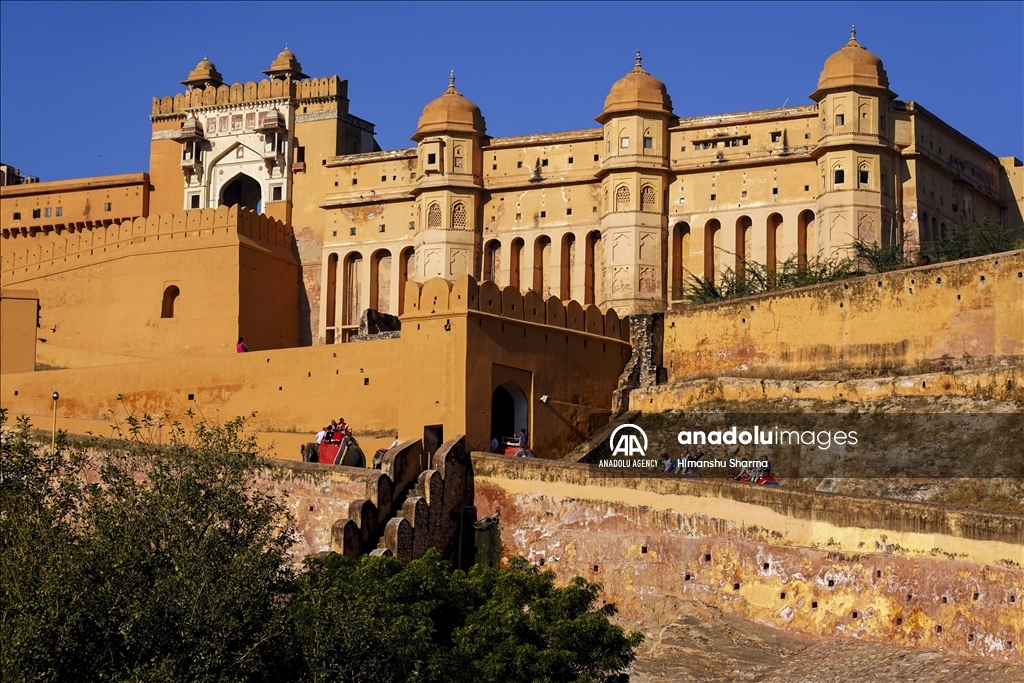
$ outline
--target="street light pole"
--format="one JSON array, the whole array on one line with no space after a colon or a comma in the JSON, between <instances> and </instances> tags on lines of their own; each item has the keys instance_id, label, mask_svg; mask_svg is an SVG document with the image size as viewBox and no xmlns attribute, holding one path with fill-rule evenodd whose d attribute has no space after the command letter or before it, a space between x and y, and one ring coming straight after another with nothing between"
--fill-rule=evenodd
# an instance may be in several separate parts
<instances>
[{"instance_id":1,"label":"street light pole","mask_svg":"<svg viewBox=\"0 0 1024 683\"><path fill-rule=\"evenodd\" d=\"M56 423L57 402L59 398L59 393L54 390L52 397L54 402L52 427L51 438L51 457L55 455L55 445Z\"/></svg>"}]
</instances>

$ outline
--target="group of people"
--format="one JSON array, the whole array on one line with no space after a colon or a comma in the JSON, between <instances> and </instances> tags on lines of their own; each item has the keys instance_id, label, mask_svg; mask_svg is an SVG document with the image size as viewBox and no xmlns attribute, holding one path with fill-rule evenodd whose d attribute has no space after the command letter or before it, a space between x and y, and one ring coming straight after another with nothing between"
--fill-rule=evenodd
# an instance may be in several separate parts
<instances>
[{"instance_id":1,"label":"group of people","mask_svg":"<svg viewBox=\"0 0 1024 683\"><path fill-rule=\"evenodd\" d=\"M679 460L689 463L704 459L704 453L696 451L686 450L679 459L672 459L667 452L663 454L664 473L669 474L676 474L688 477L701 477L700 470L698 466L691 464L687 464L680 469Z\"/></svg>"},{"instance_id":2,"label":"group of people","mask_svg":"<svg viewBox=\"0 0 1024 683\"><path fill-rule=\"evenodd\" d=\"M302 459L306 462L318 462L326 464L365 467L365 456L352 434L351 428L345 421L343 417L338 420L333 420L316 434L315 443L309 443L301 447Z\"/></svg>"},{"instance_id":3,"label":"group of people","mask_svg":"<svg viewBox=\"0 0 1024 683\"><path fill-rule=\"evenodd\" d=\"M509 454L509 450L512 450L512 455L519 457L533 458L534 454L530 451L526 430L520 429L519 434L511 437L504 437L500 439L493 435L490 445L491 452L498 454L505 455Z\"/></svg>"}]
</instances>

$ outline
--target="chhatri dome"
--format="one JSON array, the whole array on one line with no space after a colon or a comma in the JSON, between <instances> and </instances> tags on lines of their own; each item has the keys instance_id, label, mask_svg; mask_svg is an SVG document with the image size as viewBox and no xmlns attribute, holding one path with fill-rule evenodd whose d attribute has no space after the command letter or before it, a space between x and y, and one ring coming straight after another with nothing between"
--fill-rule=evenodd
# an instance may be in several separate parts
<instances>
[{"instance_id":1,"label":"chhatri dome","mask_svg":"<svg viewBox=\"0 0 1024 683\"><path fill-rule=\"evenodd\" d=\"M209 58L205 56L188 75L187 79L181 82L184 85L192 87L205 87L210 85L217 86L223 84L223 78Z\"/></svg>"},{"instance_id":2,"label":"chhatri dome","mask_svg":"<svg viewBox=\"0 0 1024 683\"><path fill-rule=\"evenodd\" d=\"M603 123L614 115L638 111L660 114L672 115L672 103L665 84L642 69L642 57L639 49L637 50L635 68L613 84L605 101L603 112L596 120Z\"/></svg>"},{"instance_id":3,"label":"chhatri dome","mask_svg":"<svg viewBox=\"0 0 1024 683\"><path fill-rule=\"evenodd\" d=\"M417 142L427 135L452 132L475 133L481 135L486 135L485 121L478 106L464 97L455 88L455 75L452 71L448 89L440 96L425 106L419 120L416 132L412 139Z\"/></svg>"},{"instance_id":4,"label":"chhatri dome","mask_svg":"<svg viewBox=\"0 0 1024 683\"><path fill-rule=\"evenodd\" d=\"M817 90L809 96L817 102L824 98L825 91L840 88L860 87L885 90L891 99L897 96L889 90L889 81L881 59L857 42L855 27L852 27L849 42L826 59L824 66L819 78Z\"/></svg>"},{"instance_id":5,"label":"chhatri dome","mask_svg":"<svg viewBox=\"0 0 1024 683\"><path fill-rule=\"evenodd\" d=\"M294 54L286 43L285 47L271 64L269 69L262 72L274 79L282 79L289 77L294 80L308 79L309 77L303 73L301 65Z\"/></svg>"}]
</instances>

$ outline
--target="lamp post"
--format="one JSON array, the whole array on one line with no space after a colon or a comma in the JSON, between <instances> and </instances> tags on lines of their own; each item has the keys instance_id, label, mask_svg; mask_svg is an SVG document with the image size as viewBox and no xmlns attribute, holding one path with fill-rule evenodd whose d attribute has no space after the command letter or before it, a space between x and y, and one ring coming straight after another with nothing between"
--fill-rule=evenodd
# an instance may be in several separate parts
<instances>
[{"instance_id":1,"label":"lamp post","mask_svg":"<svg viewBox=\"0 0 1024 683\"><path fill-rule=\"evenodd\" d=\"M52 430L51 435L51 457L55 455L55 445L56 423L57 402L59 398L59 393L54 390L52 397L54 402Z\"/></svg>"}]
</instances>

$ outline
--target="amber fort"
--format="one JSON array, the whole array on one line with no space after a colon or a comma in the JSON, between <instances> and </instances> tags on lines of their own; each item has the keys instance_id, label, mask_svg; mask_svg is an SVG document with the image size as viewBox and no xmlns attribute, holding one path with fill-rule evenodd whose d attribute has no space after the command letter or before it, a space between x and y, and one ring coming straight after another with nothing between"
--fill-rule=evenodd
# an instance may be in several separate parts
<instances>
[{"instance_id":1,"label":"amber fort","mask_svg":"<svg viewBox=\"0 0 1024 683\"><path fill-rule=\"evenodd\" d=\"M990 220L1012 229L1024 225L1024 164L988 151L914 100L914 73L889 73L853 29L829 55L806 54L822 68L805 104L679 118L656 64L626 53L590 128L501 137L453 73L435 74L438 94L408 126L409 147L383 150L341 76L310 76L331 66L303 64L288 46L248 80L231 82L206 56L152 99L149 170L50 182L4 164L1 181L2 407L44 426L106 436L125 410L182 420L197 410L210 419L257 413L251 425L275 459L265 479L288 493L302 533L298 555L329 551L418 557L430 546L451 550L464 509L501 522L475 546L482 562L523 554L566 577L579 574L603 583L627 619L657 628L676 606L696 599L756 623L823 637L858 638L1024 666L1024 516L784 486L773 490L726 481L640 476L633 482L600 478L588 464L615 423L723 402L817 401L819 406L983 400L1021 406L1024 375L1024 251L1011 251L698 306L682 301L686 286L758 262L771 273L784 262L851 256L853 242L902 246L908 253L949 236L963 223ZM298 462L297 452L328 419L344 415L366 452L387 449L380 470ZM535 459L489 455L491 438L526 430Z\"/></svg>"}]
</instances>

